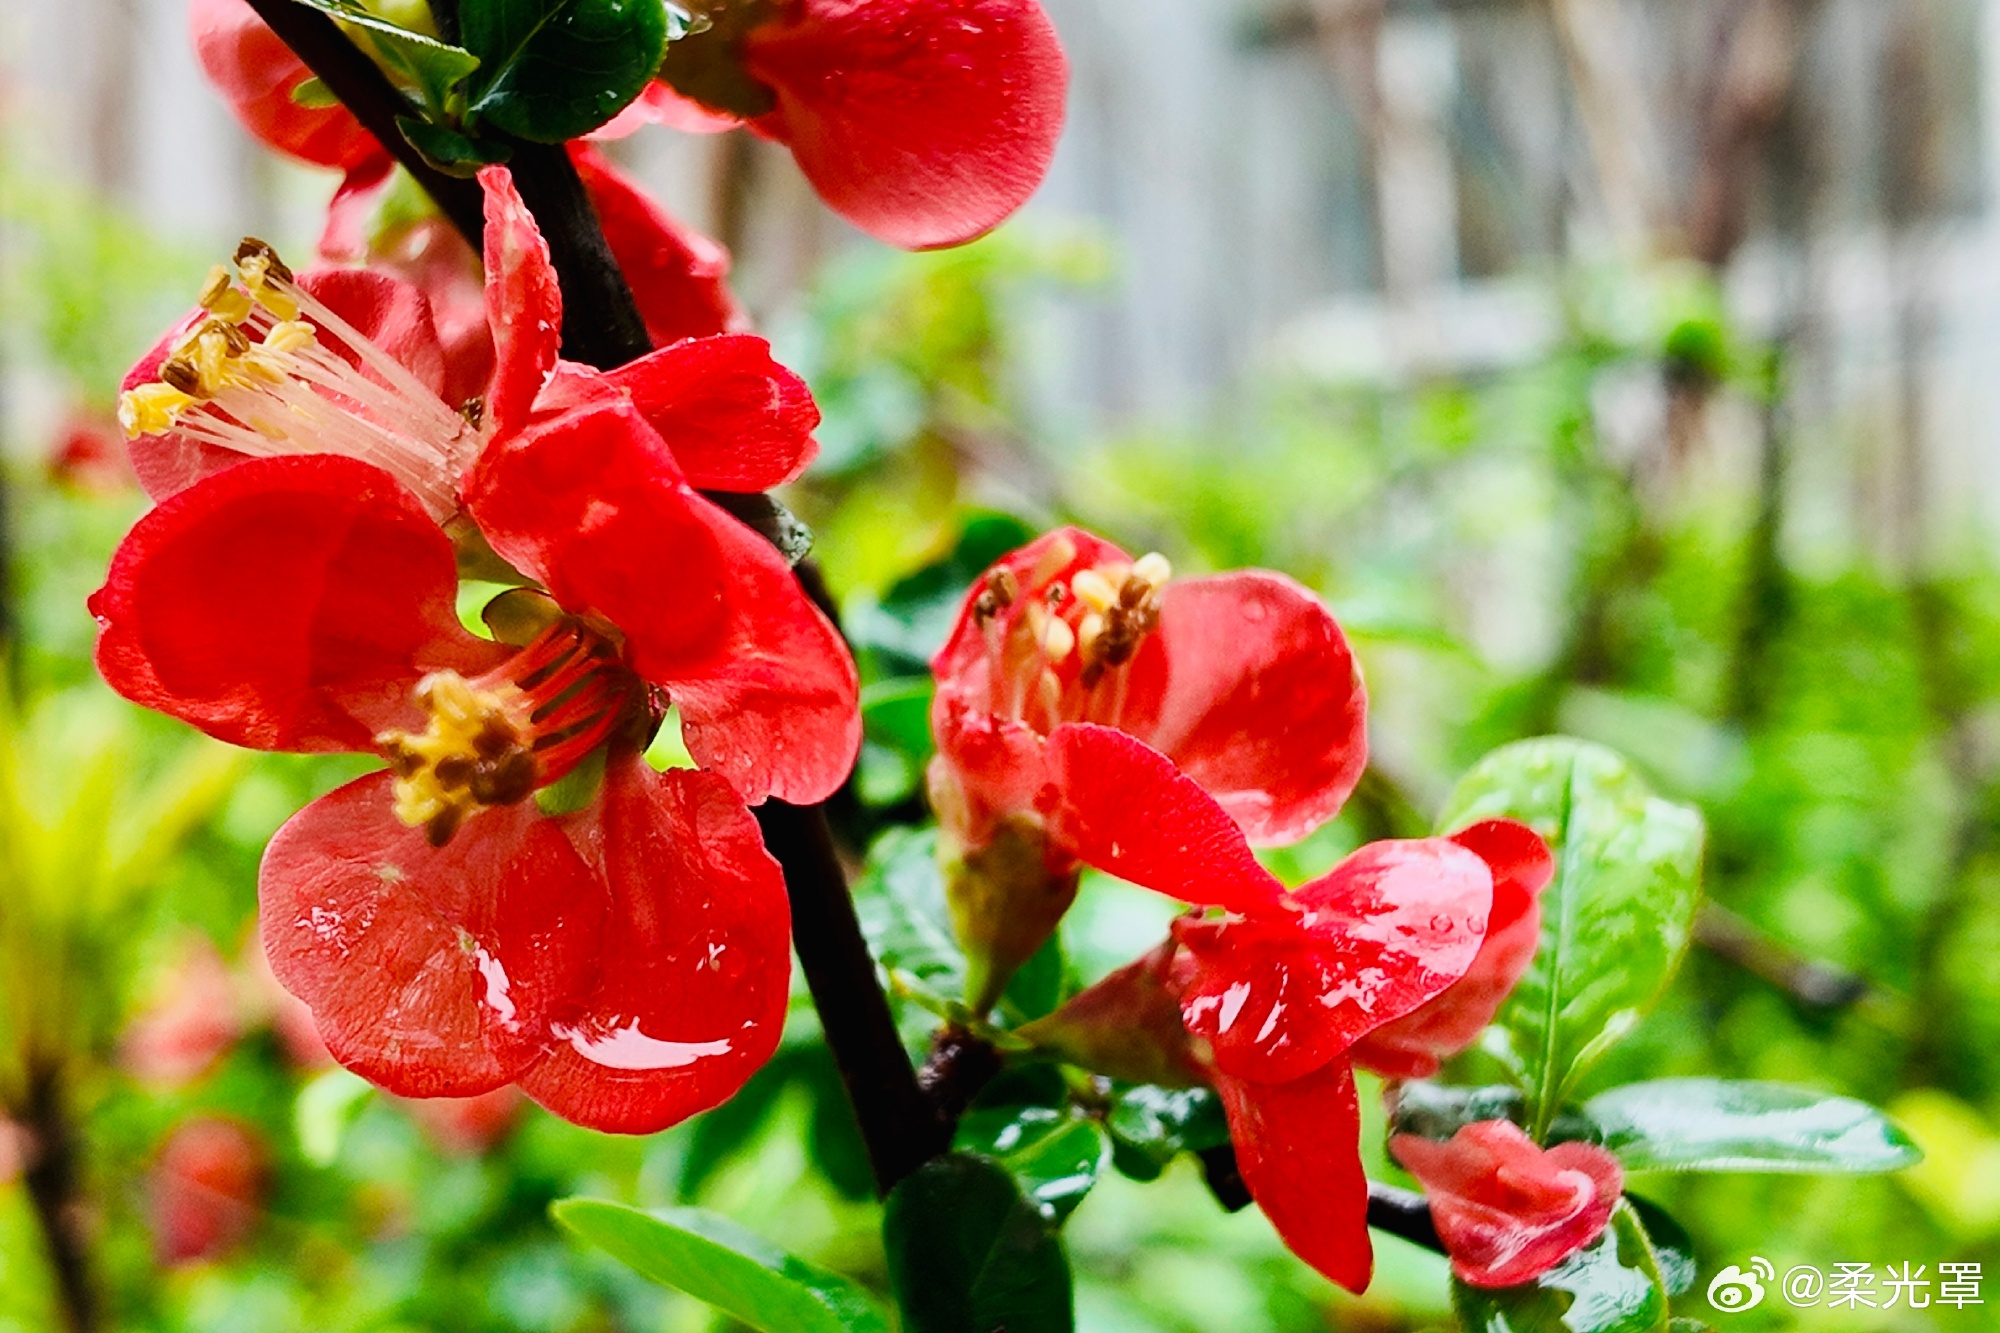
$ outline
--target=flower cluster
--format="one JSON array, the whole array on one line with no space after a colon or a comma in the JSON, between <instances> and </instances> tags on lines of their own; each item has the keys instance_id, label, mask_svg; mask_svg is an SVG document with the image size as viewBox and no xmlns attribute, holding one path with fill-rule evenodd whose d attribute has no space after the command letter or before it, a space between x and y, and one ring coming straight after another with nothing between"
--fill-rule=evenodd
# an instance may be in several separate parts
<instances>
[{"instance_id":1,"label":"flower cluster","mask_svg":"<svg viewBox=\"0 0 2000 1333\"><path fill-rule=\"evenodd\" d=\"M1358 1292L1372 1270L1354 1067L1395 1078L1427 1076L1479 1034L1528 965L1540 935L1539 893L1554 870L1548 847L1524 824L1492 819L1440 838L1369 843L1317 880L1288 890L1253 855L1251 843L1296 840L1338 811L1365 764L1365 691L1335 621L1312 594L1277 575L1253 571L1176 583L1159 555L1134 560L1086 532L1056 531L996 564L969 594L954 632L935 660L933 799L948 835L947 868L962 938L1005 970L1037 947L1075 894L1077 865L1089 865L1192 906L1161 945L1018 1034L1096 1073L1147 1084L1210 1084L1221 1098L1244 1183L1291 1248L1328 1277ZM1440 1228L1465 1271L1517 1281L1545 1269L1599 1233L1619 1192L1616 1171L1592 1159L1582 1195L1568 1175L1530 1201L1483 1197L1521 1167L1519 1145L1478 1158L1490 1135L1443 1147L1398 1141L1406 1163L1441 1191ZM1533 1240L1509 1219L1562 1203L1569 1211L1538 1219ZM998 991L976 982L969 1003L981 1011ZM1567 1157L1606 1154L1573 1144Z\"/></svg>"}]
</instances>

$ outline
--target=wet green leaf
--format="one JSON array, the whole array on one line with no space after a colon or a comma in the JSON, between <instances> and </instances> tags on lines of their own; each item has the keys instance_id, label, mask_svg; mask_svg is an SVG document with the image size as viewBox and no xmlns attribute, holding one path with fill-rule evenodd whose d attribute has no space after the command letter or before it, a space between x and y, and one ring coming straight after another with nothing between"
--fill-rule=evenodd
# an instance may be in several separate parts
<instances>
[{"instance_id":1,"label":"wet green leaf","mask_svg":"<svg viewBox=\"0 0 2000 1333\"><path fill-rule=\"evenodd\" d=\"M953 997L964 989L965 962L954 937L937 860L937 830L933 828L920 830L892 829L875 842L864 871L853 887L864 934L876 958L886 967L922 982L928 991Z\"/></svg>"},{"instance_id":2,"label":"wet green leaf","mask_svg":"<svg viewBox=\"0 0 2000 1333\"><path fill-rule=\"evenodd\" d=\"M1699 1267L1692 1237L1666 1210L1649 1200L1627 1193L1624 1199L1637 1216L1645 1232L1669 1297L1682 1295L1693 1287Z\"/></svg>"},{"instance_id":3,"label":"wet green leaf","mask_svg":"<svg viewBox=\"0 0 2000 1333\"><path fill-rule=\"evenodd\" d=\"M666 13L660 0L463 0L460 16L464 45L483 63L468 88L468 113L520 138L557 144L584 134L610 120L642 91L657 69L666 46Z\"/></svg>"},{"instance_id":4,"label":"wet green leaf","mask_svg":"<svg viewBox=\"0 0 2000 1333\"><path fill-rule=\"evenodd\" d=\"M1452 1301L1467 1333L1660 1333L1668 1327L1668 1294L1640 1223L1629 1206L1621 1206L1600 1239L1529 1284L1497 1290L1477 1288L1453 1278Z\"/></svg>"},{"instance_id":5,"label":"wet green leaf","mask_svg":"<svg viewBox=\"0 0 2000 1333\"><path fill-rule=\"evenodd\" d=\"M962 1119L953 1145L959 1150L991 1157L1013 1173L1025 1194L1058 1222L1063 1221L1090 1190L1108 1163L1109 1145L1101 1125L1062 1106L977 1106Z\"/></svg>"},{"instance_id":6,"label":"wet green leaf","mask_svg":"<svg viewBox=\"0 0 2000 1333\"><path fill-rule=\"evenodd\" d=\"M606 1201L573 1198L555 1203L551 1210L558 1223L653 1281L688 1293L762 1333L887 1333L888 1323L864 1291L847 1279L802 1261L723 1217L698 1209L675 1209L652 1213Z\"/></svg>"},{"instance_id":7,"label":"wet green leaf","mask_svg":"<svg viewBox=\"0 0 2000 1333\"><path fill-rule=\"evenodd\" d=\"M1134 1179L1155 1179L1179 1153L1213 1147L1228 1142L1228 1129L1219 1099L1210 1088L1169 1088L1138 1084L1117 1093L1105 1123L1113 1139L1114 1161L1120 1171Z\"/></svg>"},{"instance_id":8,"label":"wet green leaf","mask_svg":"<svg viewBox=\"0 0 2000 1333\"><path fill-rule=\"evenodd\" d=\"M1038 1204L1025 1197L1011 1172L992 1159L955 1151L926 1164L895 1188L885 1205L884 1238L891 1281L901 1308L905 1333L1069 1333L1073 1326L1072 1276L1053 1223Z\"/></svg>"},{"instance_id":9,"label":"wet green leaf","mask_svg":"<svg viewBox=\"0 0 2000 1333\"><path fill-rule=\"evenodd\" d=\"M446 174L463 177L473 175L483 166L508 160L512 150L505 145L475 139L458 131L412 116L398 116L396 123L404 138L420 151L429 163Z\"/></svg>"},{"instance_id":10,"label":"wet green leaf","mask_svg":"<svg viewBox=\"0 0 2000 1333\"><path fill-rule=\"evenodd\" d=\"M1704 828L1698 811L1656 797L1622 758L1598 745L1561 737L1516 743L1487 756L1460 782L1440 826L1451 830L1488 817L1512 817L1529 823L1548 840L1556 858L1555 876L1542 896L1543 932L1535 959L1489 1032L1489 1046L1529 1093L1529 1131L1543 1139L1580 1076L1646 1012L1669 982L1689 943L1697 901Z\"/></svg>"},{"instance_id":11,"label":"wet green leaf","mask_svg":"<svg viewBox=\"0 0 2000 1333\"><path fill-rule=\"evenodd\" d=\"M414 31L372 12L361 0L300 0L359 30L392 72L400 74L420 91L430 106L442 109L451 90L480 66L479 58L464 48L446 43L430 34Z\"/></svg>"},{"instance_id":12,"label":"wet green leaf","mask_svg":"<svg viewBox=\"0 0 2000 1333\"><path fill-rule=\"evenodd\" d=\"M1922 1155L1910 1137L1883 1112L1860 1101L1772 1083L1701 1078L1678 1078L1624 1085L1592 1099L1584 1109L1601 1128L1603 1141L1630 1171L1718 1171L1784 1173L1867 1173L1891 1171L1916 1164Z\"/></svg>"}]
</instances>

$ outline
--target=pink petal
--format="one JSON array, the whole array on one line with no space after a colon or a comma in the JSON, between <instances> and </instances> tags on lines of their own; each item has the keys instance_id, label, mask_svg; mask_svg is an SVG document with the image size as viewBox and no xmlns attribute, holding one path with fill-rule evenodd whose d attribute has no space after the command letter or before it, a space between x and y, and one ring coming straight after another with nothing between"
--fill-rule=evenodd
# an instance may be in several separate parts
<instances>
[{"instance_id":1,"label":"pink petal","mask_svg":"<svg viewBox=\"0 0 2000 1333\"><path fill-rule=\"evenodd\" d=\"M571 1014L595 981L605 945L606 891L555 822L540 815L532 802L486 810L473 817L444 848L432 848L422 830L403 826L392 813L391 775L380 772L342 787L294 816L271 841L260 874L260 922L267 955L277 980L311 1007L320 1035L337 1061L387 1090L405 1096L474 1096L511 1081L538 1060L551 1038L551 1023Z\"/></svg>"},{"instance_id":2,"label":"pink petal","mask_svg":"<svg viewBox=\"0 0 2000 1333\"><path fill-rule=\"evenodd\" d=\"M344 106L305 108L292 99L293 90L310 75L305 66L242 0L191 0L189 18L196 54L207 76L248 131L276 150L314 165L346 169L387 160L387 154Z\"/></svg>"},{"instance_id":3,"label":"pink petal","mask_svg":"<svg viewBox=\"0 0 2000 1333\"><path fill-rule=\"evenodd\" d=\"M609 1133L651 1133L726 1101L770 1056L782 1033L789 986L789 911L781 871L763 847L757 825L726 783L712 776L681 770L656 774L634 755L612 761L599 811L572 821L572 832L609 884L612 906L602 954L601 981L573 1017L555 1025L556 1045L520 1082L529 1096L562 1117Z\"/></svg>"}]
</instances>

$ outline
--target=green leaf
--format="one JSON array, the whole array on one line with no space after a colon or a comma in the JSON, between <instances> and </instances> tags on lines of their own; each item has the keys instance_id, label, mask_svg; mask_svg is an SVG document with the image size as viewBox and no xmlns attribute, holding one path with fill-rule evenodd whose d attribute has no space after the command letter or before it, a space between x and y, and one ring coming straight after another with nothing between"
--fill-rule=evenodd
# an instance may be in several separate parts
<instances>
[{"instance_id":1,"label":"green leaf","mask_svg":"<svg viewBox=\"0 0 2000 1333\"><path fill-rule=\"evenodd\" d=\"M977 513L968 518L951 554L899 580L876 604L857 603L846 624L857 652L865 656L878 676L927 676L929 658L945 643L970 587L998 558L1034 539L1035 530L1021 520L1002 513Z\"/></svg>"},{"instance_id":2,"label":"green leaf","mask_svg":"<svg viewBox=\"0 0 2000 1333\"><path fill-rule=\"evenodd\" d=\"M1624 760L1603 747L1563 737L1511 744L1485 758L1462 780L1448 804L1442 828L1455 829L1485 818L1512 817L1530 824L1549 841L1556 858L1555 876L1541 898L1543 922L1538 954L1489 1032L1488 1045L1529 1093L1529 1130L1544 1140L1558 1110L1587 1068L1638 1021L1670 981L1689 943L1697 901L1704 826L1697 810L1655 797Z\"/></svg>"},{"instance_id":3,"label":"green leaf","mask_svg":"<svg viewBox=\"0 0 2000 1333\"><path fill-rule=\"evenodd\" d=\"M431 164L446 174L463 177L473 175L483 166L508 160L512 150L505 145L476 140L457 131L411 116L397 116L396 123L404 138L420 151Z\"/></svg>"},{"instance_id":4,"label":"green leaf","mask_svg":"<svg viewBox=\"0 0 2000 1333\"><path fill-rule=\"evenodd\" d=\"M463 0L460 16L464 44L483 64L469 88L469 114L525 139L556 144L582 135L605 123L637 97L656 72L666 47L666 13L661 0Z\"/></svg>"},{"instance_id":5,"label":"green leaf","mask_svg":"<svg viewBox=\"0 0 2000 1333\"><path fill-rule=\"evenodd\" d=\"M418 88L431 108L442 109L451 90L480 66L480 59L468 50L442 42L434 36L405 28L370 11L360 0L300 0L306 4L359 29L392 71L401 74Z\"/></svg>"},{"instance_id":6,"label":"green leaf","mask_svg":"<svg viewBox=\"0 0 2000 1333\"><path fill-rule=\"evenodd\" d=\"M294 1103L293 1120L302 1155L313 1165L325 1167L336 1161L347 1131L375 1092L374 1086L345 1069L336 1067L316 1076L301 1088Z\"/></svg>"},{"instance_id":7,"label":"green leaf","mask_svg":"<svg viewBox=\"0 0 2000 1333\"><path fill-rule=\"evenodd\" d=\"M952 932L937 855L937 829L893 829L878 839L871 849L866 868L853 888L863 931L873 953L885 967L918 980L934 993L950 996L959 994L964 986L965 961Z\"/></svg>"},{"instance_id":8,"label":"green leaf","mask_svg":"<svg viewBox=\"0 0 2000 1333\"><path fill-rule=\"evenodd\" d=\"M318 77L308 77L294 86L290 95L294 104L307 109L323 109L339 105L338 99Z\"/></svg>"},{"instance_id":9,"label":"green leaf","mask_svg":"<svg viewBox=\"0 0 2000 1333\"><path fill-rule=\"evenodd\" d=\"M873 805L891 805L906 799L916 792L933 749L929 715L934 685L929 677L900 677L873 683L862 690L861 706L865 743L860 779L862 799Z\"/></svg>"},{"instance_id":10,"label":"green leaf","mask_svg":"<svg viewBox=\"0 0 2000 1333\"><path fill-rule=\"evenodd\" d=\"M1218 1146L1230 1140L1219 1097L1208 1087L1180 1089L1137 1084L1117 1093L1105 1121L1114 1145L1114 1161L1121 1172L1137 1180L1155 1179L1179 1153Z\"/></svg>"},{"instance_id":11,"label":"green leaf","mask_svg":"<svg viewBox=\"0 0 2000 1333\"><path fill-rule=\"evenodd\" d=\"M1064 999L1066 964L1059 934L1052 934L1010 978L1001 1002L1003 1011L1013 1025L1029 1022L1052 1013Z\"/></svg>"},{"instance_id":12,"label":"green leaf","mask_svg":"<svg viewBox=\"0 0 2000 1333\"><path fill-rule=\"evenodd\" d=\"M1070 1333L1073 1327L1072 1283L1068 1264L1052 1222L1036 1204L1023 1196L1011 1173L994 1160L955 1151L927 1163L895 1188L885 1205L884 1236L890 1278L903 1314L904 1333Z\"/></svg>"},{"instance_id":13,"label":"green leaf","mask_svg":"<svg viewBox=\"0 0 2000 1333\"><path fill-rule=\"evenodd\" d=\"M1635 1213L1644 1230L1668 1295L1672 1297L1681 1295L1693 1288L1698 1272L1698 1260L1692 1238L1678 1221L1657 1204L1628 1192L1624 1197Z\"/></svg>"},{"instance_id":14,"label":"green leaf","mask_svg":"<svg viewBox=\"0 0 2000 1333\"><path fill-rule=\"evenodd\" d=\"M1668 1295L1644 1233L1630 1207L1621 1205L1602 1237L1530 1284L1501 1289L1480 1289L1453 1278L1452 1302L1467 1333L1660 1333L1668 1327Z\"/></svg>"},{"instance_id":15,"label":"green leaf","mask_svg":"<svg viewBox=\"0 0 2000 1333\"><path fill-rule=\"evenodd\" d=\"M857 1284L788 1254L726 1218L698 1209L674 1209L653 1213L606 1201L572 1198L554 1203L551 1210L557 1222L653 1281L688 1293L762 1333L889 1333L886 1319Z\"/></svg>"},{"instance_id":16,"label":"green leaf","mask_svg":"<svg viewBox=\"0 0 2000 1333\"><path fill-rule=\"evenodd\" d=\"M1676 1078L1624 1085L1590 1100L1584 1110L1600 1127L1603 1141L1630 1171L1712 1171L1782 1173L1873 1173L1898 1170L1921 1161L1922 1154L1910 1137L1884 1113L1860 1101L1771 1083L1700 1078Z\"/></svg>"},{"instance_id":17,"label":"green leaf","mask_svg":"<svg viewBox=\"0 0 2000 1333\"><path fill-rule=\"evenodd\" d=\"M975 1108L961 1120L954 1143L957 1150L985 1155L1001 1163L1015 1176L1025 1194L1059 1223L1067 1218L1096 1182L1108 1162L1109 1146L1102 1126L1063 1107L1037 1106L996 1106Z\"/></svg>"}]
</instances>

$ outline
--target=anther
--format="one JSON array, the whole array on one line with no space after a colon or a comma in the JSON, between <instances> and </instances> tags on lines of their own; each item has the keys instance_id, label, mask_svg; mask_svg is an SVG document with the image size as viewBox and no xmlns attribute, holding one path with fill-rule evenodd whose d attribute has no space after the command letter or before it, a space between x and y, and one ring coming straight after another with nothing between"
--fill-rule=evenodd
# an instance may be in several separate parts
<instances>
[{"instance_id":1,"label":"anther","mask_svg":"<svg viewBox=\"0 0 2000 1333\"><path fill-rule=\"evenodd\" d=\"M193 398L203 397L202 380L199 370L193 363L177 356L170 358L161 364L159 371L159 380L172 388Z\"/></svg>"},{"instance_id":2,"label":"anther","mask_svg":"<svg viewBox=\"0 0 2000 1333\"><path fill-rule=\"evenodd\" d=\"M294 281L294 274L282 261L273 247L257 237L244 237L239 243L233 257L240 271L245 270L256 273L260 278L265 277L288 284Z\"/></svg>"},{"instance_id":3,"label":"anther","mask_svg":"<svg viewBox=\"0 0 2000 1333\"><path fill-rule=\"evenodd\" d=\"M1060 663L1074 650L1077 640L1076 635L1065 620L1051 617L1042 630L1040 640L1043 651L1051 663Z\"/></svg>"},{"instance_id":4,"label":"anther","mask_svg":"<svg viewBox=\"0 0 2000 1333\"><path fill-rule=\"evenodd\" d=\"M1117 601L1118 593L1108 579L1096 569L1085 569L1077 573L1071 580L1070 586L1078 598L1097 612L1107 612Z\"/></svg>"}]
</instances>

